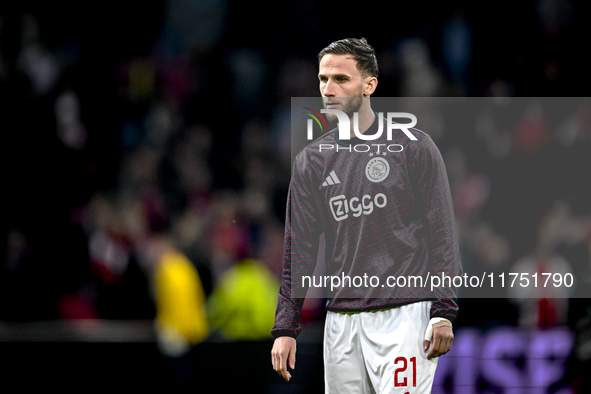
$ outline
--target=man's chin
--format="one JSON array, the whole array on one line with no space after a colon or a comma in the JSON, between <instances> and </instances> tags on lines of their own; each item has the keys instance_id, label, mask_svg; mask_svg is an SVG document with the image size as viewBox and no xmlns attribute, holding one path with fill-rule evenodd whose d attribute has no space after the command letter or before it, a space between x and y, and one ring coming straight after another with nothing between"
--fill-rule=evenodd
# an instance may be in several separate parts
<instances>
[{"instance_id":1,"label":"man's chin","mask_svg":"<svg viewBox=\"0 0 591 394\"><path fill-rule=\"evenodd\" d=\"M340 103L335 103L329 104L325 103L324 106L325 109L339 110L339 111L343 112L350 118L353 116L354 112L358 112L360 110L362 101L361 102L361 98L351 98L350 101L344 104L339 102ZM335 123L339 120L336 114L326 113L326 118L330 123Z\"/></svg>"},{"instance_id":2,"label":"man's chin","mask_svg":"<svg viewBox=\"0 0 591 394\"><path fill-rule=\"evenodd\" d=\"M333 123L338 123L338 117L336 114L330 113L326 113L324 114L328 122ZM344 110L340 108L327 108L330 109L337 109L345 113L346 116L351 119L352 118L355 111L348 110Z\"/></svg>"},{"instance_id":3,"label":"man's chin","mask_svg":"<svg viewBox=\"0 0 591 394\"><path fill-rule=\"evenodd\" d=\"M339 120L338 119L336 115L331 113L326 113L328 114L325 114L327 120L331 123L335 123Z\"/></svg>"}]
</instances>

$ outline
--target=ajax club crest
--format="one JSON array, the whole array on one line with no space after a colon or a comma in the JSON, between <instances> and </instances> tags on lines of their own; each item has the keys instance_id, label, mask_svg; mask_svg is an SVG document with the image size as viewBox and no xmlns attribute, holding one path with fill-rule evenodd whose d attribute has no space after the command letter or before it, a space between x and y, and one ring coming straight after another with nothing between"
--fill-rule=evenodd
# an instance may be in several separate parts
<instances>
[{"instance_id":1,"label":"ajax club crest","mask_svg":"<svg viewBox=\"0 0 591 394\"><path fill-rule=\"evenodd\" d=\"M389 174L390 168L389 164L387 160L381 157L377 157L371 159L367 164L365 170L366 177L372 182L380 182L387 178Z\"/></svg>"}]
</instances>

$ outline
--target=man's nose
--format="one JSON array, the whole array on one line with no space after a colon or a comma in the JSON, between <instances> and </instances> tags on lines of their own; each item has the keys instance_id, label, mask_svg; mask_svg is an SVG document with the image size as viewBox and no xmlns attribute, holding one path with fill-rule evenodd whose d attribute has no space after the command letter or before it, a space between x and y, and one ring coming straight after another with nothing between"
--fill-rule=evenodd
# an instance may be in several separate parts
<instances>
[{"instance_id":1,"label":"man's nose","mask_svg":"<svg viewBox=\"0 0 591 394\"><path fill-rule=\"evenodd\" d=\"M326 82L323 88L322 94L326 97L333 97L335 96L334 92L332 88L332 83L333 82L329 81L327 82Z\"/></svg>"}]
</instances>

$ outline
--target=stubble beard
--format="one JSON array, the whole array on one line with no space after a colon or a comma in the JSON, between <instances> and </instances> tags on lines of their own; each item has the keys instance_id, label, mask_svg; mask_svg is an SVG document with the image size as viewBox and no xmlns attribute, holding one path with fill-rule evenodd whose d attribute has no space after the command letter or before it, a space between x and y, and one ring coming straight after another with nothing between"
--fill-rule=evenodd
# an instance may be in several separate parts
<instances>
[{"instance_id":1,"label":"stubble beard","mask_svg":"<svg viewBox=\"0 0 591 394\"><path fill-rule=\"evenodd\" d=\"M343 103L343 108L340 110L343 112L351 119L354 112L358 112L362 104L363 96L358 96L356 97L352 97L347 100L346 103ZM328 122L334 123L338 121L337 114L327 113L326 115ZM326 105L324 102L324 106L326 109Z\"/></svg>"}]
</instances>

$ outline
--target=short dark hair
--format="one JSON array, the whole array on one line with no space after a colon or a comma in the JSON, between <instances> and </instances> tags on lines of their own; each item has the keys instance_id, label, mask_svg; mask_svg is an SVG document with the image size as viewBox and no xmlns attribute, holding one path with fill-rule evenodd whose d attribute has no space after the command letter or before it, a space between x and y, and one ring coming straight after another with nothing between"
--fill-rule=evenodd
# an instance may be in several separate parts
<instances>
[{"instance_id":1,"label":"short dark hair","mask_svg":"<svg viewBox=\"0 0 591 394\"><path fill-rule=\"evenodd\" d=\"M357 69L363 74L369 76L378 77L378 66L374 48L370 46L365 38L356 39L354 38L348 38L333 42L321 51L318 55L318 61L320 62L323 56L328 54L343 55L352 55L354 60L357 62Z\"/></svg>"}]
</instances>

